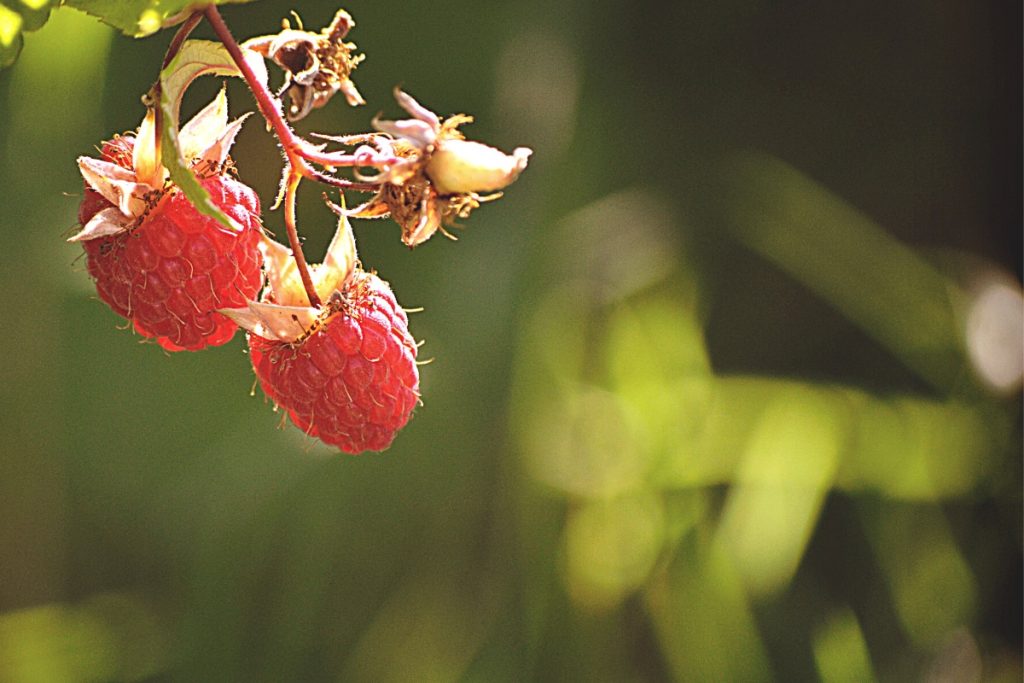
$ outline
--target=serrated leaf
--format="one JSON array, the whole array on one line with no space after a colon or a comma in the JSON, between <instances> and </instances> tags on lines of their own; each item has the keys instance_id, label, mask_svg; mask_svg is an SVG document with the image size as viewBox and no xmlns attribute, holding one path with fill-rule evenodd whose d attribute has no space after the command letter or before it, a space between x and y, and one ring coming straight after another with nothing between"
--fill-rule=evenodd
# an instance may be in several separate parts
<instances>
[{"instance_id":1,"label":"serrated leaf","mask_svg":"<svg viewBox=\"0 0 1024 683\"><path fill-rule=\"evenodd\" d=\"M116 28L128 36L139 38L150 35L163 28L177 24L185 19L190 11L196 4L194 0L66 0L65 4L83 11ZM253 0L213 0L210 4L245 3Z\"/></svg>"},{"instance_id":2,"label":"serrated leaf","mask_svg":"<svg viewBox=\"0 0 1024 683\"><path fill-rule=\"evenodd\" d=\"M181 101L187 87L198 77L204 75L242 76L228 52L220 43L201 40L190 40L185 42L177 55L160 74L161 90L160 106L163 112L163 126L161 140L162 162L169 172L171 179L201 213L214 218L227 228L234 230L239 229L233 220L216 207L189 167L189 160L183 158L179 141L179 113ZM247 52L246 57L260 81L266 82L266 68L261 56Z\"/></svg>"}]
</instances>

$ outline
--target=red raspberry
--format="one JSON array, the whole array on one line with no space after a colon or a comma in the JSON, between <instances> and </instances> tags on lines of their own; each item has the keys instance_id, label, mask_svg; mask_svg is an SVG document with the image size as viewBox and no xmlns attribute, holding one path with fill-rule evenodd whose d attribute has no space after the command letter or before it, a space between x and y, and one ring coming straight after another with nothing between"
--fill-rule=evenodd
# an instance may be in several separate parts
<instances>
[{"instance_id":1,"label":"red raspberry","mask_svg":"<svg viewBox=\"0 0 1024 683\"><path fill-rule=\"evenodd\" d=\"M418 369L415 362L417 347L409 333L407 316L398 304L388 284L372 273L355 272L338 303L330 304L333 311L311 334L292 343L268 340L250 332L249 345L253 367L264 391L277 405L287 410L293 423L308 434L349 453L387 449L396 434L408 421L419 396Z\"/></svg>"},{"instance_id":2,"label":"red raspberry","mask_svg":"<svg viewBox=\"0 0 1024 683\"><path fill-rule=\"evenodd\" d=\"M228 175L216 175L200 180L215 204L242 226L240 231L228 230L214 219L201 214L175 186L165 191L136 227L121 233L84 241L88 270L96 282L98 294L115 312L131 320L136 330L145 337L153 337L167 351L196 350L228 342L238 326L216 309L243 306L248 299L254 299L262 285L262 259L257 247L261 232L259 199L249 187ZM124 135L104 144L102 158L130 170L134 138ZM84 225L99 211L114 205L88 186L79 210L79 221Z\"/></svg>"}]
</instances>

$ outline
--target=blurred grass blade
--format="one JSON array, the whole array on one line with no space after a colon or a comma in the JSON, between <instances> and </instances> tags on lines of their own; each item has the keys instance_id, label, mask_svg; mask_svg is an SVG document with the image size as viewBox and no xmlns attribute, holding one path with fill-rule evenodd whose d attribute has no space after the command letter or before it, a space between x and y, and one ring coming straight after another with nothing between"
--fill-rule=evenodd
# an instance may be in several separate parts
<instances>
[{"instance_id":1,"label":"blurred grass blade","mask_svg":"<svg viewBox=\"0 0 1024 683\"><path fill-rule=\"evenodd\" d=\"M813 643L814 658L822 683L868 683L875 680L868 650L862 630L855 614L849 610L842 610L831 616L814 636Z\"/></svg>"},{"instance_id":2,"label":"blurred grass blade","mask_svg":"<svg viewBox=\"0 0 1024 683\"><path fill-rule=\"evenodd\" d=\"M810 388L805 391L781 392L777 399L765 407L748 440L727 498L717 536L729 551L748 591L755 595L771 593L787 585L794 574L817 522L824 499L833 483L842 444L842 414L826 401L821 401Z\"/></svg>"},{"instance_id":3,"label":"blurred grass blade","mask_svg":"<svg viewBox=\"0 0 1024 683\"><path fill-rule=\"evenodd\" d=\"M751 681L772 680L772 675L757 628L739 577L722 547L716 543L707 544L690 537L689 542L682 543L670 567L652 581L646 595L646 603L665 657L676 681Z\"/></svg>"},{"instance_id":4,"label":"blurred grass blade","mask_svg":"<svg viewBox=\"0 0 1024 683\"><path fill-rule=\"evenodd\" d=\"M881 502L865 504L862 508L866 531L890 589L895 607L905 631L916 644L927 649L935 648L961 627L972 624L977 611L978 589L976 577L957 544L941 509L935 506L912 506Z\"/></svg>"},{"instance_id":5,"label":"blurred grass blade","mask_svg":"<svg viewBox=\"0 0 1024 683\"><path fill-rule=\"evenodd\" d=\"M943 401L909 396L877 397L856 388L811 384L772 378L734 376L714 379L700 437L666 457L652 478L660 486L688 488L729 483L735 479L742 462L770 407L800 401L814 403L814 412L829 425L826 440L802 412L774 413L772 430L787 436L785 445L792 457L825 469L833 467L832 458L802 455L807 449L819 449L828 444L839 445L834 487L851 492L872 491L891 498L906 500L935 500L963 495L991 481L998 454L1007 449L1012 427L1007 415L985 403L974 404L964 401ZM826 477L824 470L800 477Z\"/></svg>"},{"instance_id":6,"label":"blurred grass blade","mask_svg":"<svg viewBox=\"0 0 1024 683\"><path fill-rule=\"evenodd\" d=\"M961 338L952 299L957 289L925 260L834 194L779 160L762 156L748 156L733 160L726 169L728 223L738 240L774 263L823 298L877 340L934 387L946 390L958 378L964 364Z\"/></svg>"}]
</instances>

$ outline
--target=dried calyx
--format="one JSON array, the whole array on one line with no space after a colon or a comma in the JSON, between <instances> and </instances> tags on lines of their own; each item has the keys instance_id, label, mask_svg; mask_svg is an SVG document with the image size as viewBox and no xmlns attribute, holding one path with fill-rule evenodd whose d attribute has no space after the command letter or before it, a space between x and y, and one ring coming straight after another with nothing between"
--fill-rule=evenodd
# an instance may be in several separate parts
<instances>
[{"instance_id":1,"label":"dried calyx","mask_svg":"<svg viewBox=\"0 0 1024 683\"><path fill-rule=\"evenodd\" d=\"M348 103L353 106L366 104L349 75L364 58L363 54L354 54L355 44L343 41L355 23L346 11L338 10L330 24L318 33L304 30L296 17L299 28L293 29L286 18L281 33L253 38L243 43L243 47L269 58L284 71L286 80L281 92L287 91L291 102L286 116L291 122L304 118L312 109L322 107L339 91L343 93Z\"/></svg>"},{"instance_id":2,"label":"dried calyx","mask_svg":"<svg viewBox=\"0 0 1024 683\"><path fill-rule=\"evenodd\" d=\"M402 241L411 248L423 242L439 230L450 237L443 227L458 218L465 218L482 203L501 197L500 190L513 182L526 166L532 150L521 146L508 154L482 143L466 140L458 129L461 124L472 122L472 116L456 115L443 120L407 94L396 88L395 95L399 105L414 118L397 121L374 120L374 127L381 133L371 136L371 143L382 156L390 156L397 160L369 179L382 185L373 199L349 211L331 204L335 212L353 217L374 218L390 215L402 228Z\"/></svg>"}]
</instances>

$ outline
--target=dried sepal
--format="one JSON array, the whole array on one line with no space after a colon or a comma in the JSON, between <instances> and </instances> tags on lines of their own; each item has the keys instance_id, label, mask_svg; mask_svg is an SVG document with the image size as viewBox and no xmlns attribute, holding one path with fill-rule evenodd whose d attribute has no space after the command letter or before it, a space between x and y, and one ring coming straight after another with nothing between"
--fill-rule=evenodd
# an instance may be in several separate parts
<instances>
[{"instance_id":1,"label":"dried sepal","mask_svg":"<svg viewBox=\"0 0 1024 683\"><path fill-rule=\"evenodd\" d=\"M117 234L126 229L123 215L117 208L109 207L98 211L82 228L77 234L71 237L68 241L86 241Z\"/></svg>"},{"instance_id":2,"label":"dried sepal","mask_svg":"<svg viewBox=\"0 0 1024 683\"><path fill-rule=\"evenodd\" d=\"M242 46L260 54L277 64L285 72L285 82L282 92L287 91L290 99L290 105L286 114L289 121L296 121L305 117L312 109L322 107L340 90L349 104L353 106L366 104L350 77L351 73L364 58L363 54L354 54L355 44L343 41L355 23L347 12L339 9L330 24L318 33L304 30L299 22L299 29L293 29L287 19L282 21L283 30L276 34L257 37L246 41Z\"/></svg>"},{"instance_id":3,"label":"dried sepal","mask_svg":"<svg viewBox=\"0 0 1024 683\"><path fill-rule=\"evenodd\" d=\"M132 159L136 182L151 187L157 187L162 186L166 172L162 165L160 157L160 143L156 129L156 110L149 107L136 133Z\"/></svg>"},{"instance_id":4,"label":"dried sepal","mask_svg":"<svg viewBox=\"0 0 1024 683\"><path fill-rule=\"evenodd\" d=\"M290 343L299 340L319 324L320 310L309 306L287 306L250 301L245 308L219 309L219 312L230 318L242 328L265 339Z\"/></svg>"},{"instance_id":5,"label":"dried sepal","mask_svg":"<svg viewBox=\"0 0 1024 683\"><path fill-rule=\"evenodd\" d=\"M89 157L79 157L78 162L79 169L87 185L117 207L124 216L131 218L142 211L144 204L143 198L147 192L154 190L154 186L144 183L137 182L135 172L110 162Z\"/></svg>"}]
</instances>

